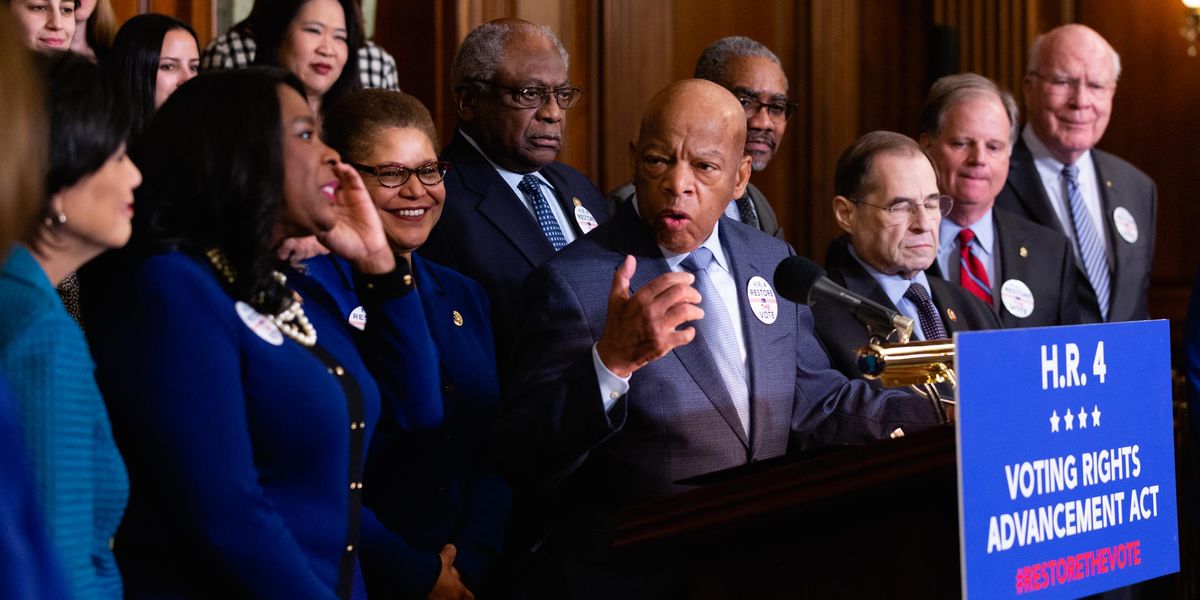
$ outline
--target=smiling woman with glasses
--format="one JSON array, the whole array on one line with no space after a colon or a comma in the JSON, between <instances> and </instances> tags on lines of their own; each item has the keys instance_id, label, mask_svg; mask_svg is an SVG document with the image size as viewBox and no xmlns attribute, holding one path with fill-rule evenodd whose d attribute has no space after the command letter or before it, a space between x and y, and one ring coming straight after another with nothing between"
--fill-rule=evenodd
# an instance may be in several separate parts
<instances>
[{"instance_id":1,"label":"smiling woman with glasses","mask_svg":"<svg viewBox=\"0 0 1200 600\"><path fill-rule=\"evenodd\" d=\"M468 589L483 596L491 586L491 573L509 511L510 491L499 475L490 470L483 445L499 410L499 390L489 302L480 284L456 271L423 259L416 251L425 244L448 199L443 181L450 163L437 161L436 133L430 113L416 98L399 92L371 89L352 92L330 107L325 123L327 141L356 169L376 175L364 183L378 211L390 245L399 262L409 261L427 327L414 326L410 334L432 338L440 362L426 370L433 374L433 392L419 392L439 406L445 418L436 429L416 432L386 421L382 422L368 456L366 503L386 525L410 543L414 557L400 566L363 564L369 593L374 597L461 597ZM309 275L321 281L341 306L345 319L355 320L356 291L345 284L338 261L322 256L308 261ZM421 374L388 373L383 376L413 382ZM562 100L562 88L553 92L561 104ZM479 243L466 238L461 244ZM385 474L373 480L370 473Z\"/></svg>"}]
</instances>

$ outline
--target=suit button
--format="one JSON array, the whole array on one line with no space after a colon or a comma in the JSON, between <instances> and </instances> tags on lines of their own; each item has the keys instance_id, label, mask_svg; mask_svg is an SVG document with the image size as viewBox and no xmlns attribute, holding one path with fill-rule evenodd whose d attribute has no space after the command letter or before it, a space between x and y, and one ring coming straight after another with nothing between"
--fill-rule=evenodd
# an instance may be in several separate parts
<instances>
[{"instance_id":1,"label":"suit button","mask_svg":"<svg viewBox=\"0 0 1200 600\"><path fill-rule=\"evenodd\" d=\"M448 383L442 385L442 390L444 394L452 394L455 390L455 385Z\"/></svg>"}]
</instances>

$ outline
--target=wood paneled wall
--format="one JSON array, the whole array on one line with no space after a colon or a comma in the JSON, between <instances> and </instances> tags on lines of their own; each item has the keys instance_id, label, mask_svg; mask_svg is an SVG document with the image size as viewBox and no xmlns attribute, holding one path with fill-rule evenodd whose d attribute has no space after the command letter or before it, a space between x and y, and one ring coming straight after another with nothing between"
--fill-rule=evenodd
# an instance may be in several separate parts
<instances>
[{"instance_id":1,"label":"wood paneled wall","mask_svg":"<svg viewBox=\"0 0 1200 600\"><path fill-rule=\"evenodd\" d=\"M978 72L997 80L1019 97L1028 45L1037 33L1064 22L1079 21L1099 30L1121 54L1124 68L1109 129L1100 145L1147 171L1160 185L1158 243L1151 295L1151 316L1172 318L1177 339L1200 256L1188 242L1200 217L1200 204L1190 197L1200 186L1200 137L1193 112L1200 93L1200 58L1189 58L1179 31L1185 14L1178 0L756 0L752 2L702 0L389 0L378 3L376 41L397 57L401 87L422 99L432 110L445 140L456 125L448 75L457 45L471 28L494 17L517 16L555 28L571 55L570 77L587 92L582 103L569 113L563 160L591 176L603 193L630 177L626 146L636 134L641 110L651 95L671 81L690 76L697 55L710 41L725 35L748 35L770 46L782 59L792 98L800 104L772 164L752 179L769 196L796 250L822 260L827 242L839 233L830 213L833 166L841 150L862 132L884 128L914 135L918 110L932 80L949 69ZM112 0L120 20L145 11L165 12L192 23L205 41L214 35L214 0Z\"/></svg>"}]
</instances>

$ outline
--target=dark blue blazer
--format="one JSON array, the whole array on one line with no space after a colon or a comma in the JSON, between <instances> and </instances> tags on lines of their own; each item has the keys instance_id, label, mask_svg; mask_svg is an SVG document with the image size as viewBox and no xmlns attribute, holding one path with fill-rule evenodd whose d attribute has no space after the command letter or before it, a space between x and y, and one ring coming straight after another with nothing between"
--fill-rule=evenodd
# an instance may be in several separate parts
<instances>
[{"instance_id":1,"label":"dark blue blazer","mask_svg":"<svg viewBox=\"0 0 1200 600\"><path fill-rule=\"evenodd\" d=\"M1101 184L1102 204L1108 247L1115 259L1112 269L1109 322L1148 319L1147 299L1156 235L1157 197L1156 185L1150 177L1129 163L1109 153L1093 148L1091 153ZM1022 139L1013 148L1007 181L996 201L997 208L1014 212L1041 225L1063 233L1062 227L1045 191L1030 150ZM1101 321L1097 299L1082 265L1076 260L1076 286L1079 315L1083 324ZM1139 234L1135 242L1128 242L1118 234L1114 219L1114 210L1124 207L1135 219Z\"/></svg>"},{"instance_id":2,"label":"dark blue blazer","mask_svg":"<svg viewBox=\"0 0 1200 600\"><path fill-rule=\"evenodd\" d=\"M612 274L628 253L639 261L631 285L631 293L670 268L629 203L608 223L559 253L530 277L530 304L516 344L516 370L499 427L501 455L512 478L524 485L558 490L552 516L554 529L544 549L571 574L561 598L586 592L589 597L605 597L614 575L592 567L611 558L608 549L618 512L629 505L685 489L678 480L784 454L790 448L865 441L885 437L897 427L910 431L935 423L935 415L926 401L903 393L874 391L862 381L850 381L832 368L813 333L813 318L807 307L778 298L778 318L771 324L758 320L749 309L746 288L752 276L770 280L777 265L793 253L788 244L728 218L720 218L720 240L730 260L738 292L749 362L751 432L748 439L702 339L677 348L633 373L629 391L604 412L590 350L604 331Z\"/></svg>"},{"instance_id":3,"label":"dark blue blazer","mask_svg":"<svg viewBox=\"0 0 1200 600\"><path fill-rule=\"evenodd\" d=\"M442 159L451 162L452 166L445 180L446 200L440 220L427 241L418 252L424 257L453 269L480 283L490 298L497 351L500 358L502 377L507 371L504 366L516 327L525 308L521 306L523 284L528 274L556 253L531 213L485 158L459 132L442 153ZM608 219L607 205L594 185L581 173L566 165L554 162L538 171L556 188L555 198L563 208L577 236L584 235L573 218L575 200L579 201L601 224Z\"/></svg>"},{"instance_id":4,"label":"dark blue blazer","mask_svg":"<svg viewBox=\"0 0 1200 600\"><path fill-rule=\"evenodd\" d=\"M511 499L509 487L490 465L484 444L499 411L499 389L487 296L479 284L453 270L412 255L424 323L412 323L436 345L437 363L426 373L410 372L409 379L432 375L434 400L444 408L444 419L437 427L406 430L387 418L387 409L373 440L367 462L365 502L388 528L402 536L413 552L403 565L378 564L367 554L363 560L369 593L386 597L425 597L441 570L437 554L446 543L454 543L459 551L455 564L473 591L488 588L489 574L500 551ZM358 303L344 260L322 256L308 261L310 276L318 280L336 296L342 314L348 318ZM399 568L403 576L382 578L375 575Z\"/></svg>"},{"instance_id":5,"label":"dark blue blazer","mask_svg":"<svg viewBox=\"0 0 1200 600\"><path fill-rule=\"evenodd\" d=\"M178 251L146 258L110 282L113 298L102 306L119 307L95 335L98 379L111 412L116 440L129 465L132 497L115 545L128 597L232 597L335 599L342 558L367 548L397 557L395 540L368 511L355 511L356 471L361 470L354 444L366 445L381 413L379 390L358 353L353 335L328 299L302 290L305 312L318 333L317 345L338 364L330 369L313 352L288 339L251 329L255 317L226 293L209 264ZM372 310L400 318L420 305L415 293L380 299ZM292 289L313 290L297 272L288 280ZM368 333L387 334L386 327L368 328ZM352 533L361 516L361 537ZM406 329L409 325L398 321L390 329Z\"/></svg>"}]
</instances>

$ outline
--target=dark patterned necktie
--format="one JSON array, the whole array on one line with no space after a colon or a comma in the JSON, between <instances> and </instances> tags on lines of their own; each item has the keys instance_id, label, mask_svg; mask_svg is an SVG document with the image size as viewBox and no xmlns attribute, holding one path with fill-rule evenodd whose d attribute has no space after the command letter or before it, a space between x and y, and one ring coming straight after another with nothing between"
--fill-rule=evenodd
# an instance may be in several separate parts
<instances>
[{"instance_id":1,"label":"dark patterned necktie","mask_svg":"<svg viewBox=\"0 0 1200 600\"><path fill-rule=\"evenodd\" d=\"M919 320L925 340L949 339L941 320L938 316L936 309L927 291L919 283L913 283L905 293L904 297L912 302L917 308Z\"/></svg>"},{"instance_id":2,"label":"dark patterned necktie","mask_svg":"<svg viewBox=\"0 0 1200 600\"><path fill-rule=\"evenodd\" d=\"M760 228L759 221L753 206L748 194L735 201L742 222L755 228Z\"/></svg>"},{"instance_id":3,"label":"dark patterned necktie","mask_svg":"<svg viewBox=\"0 0 1200 600\"><path fill-rule=\"evenodd\" d=\"M541 189L541 184L534 174L526 174L517 187L531 203L537 220L546 237L556 252L566 246L566 240L554 215Z\"/></svg>"}]
</instances>

